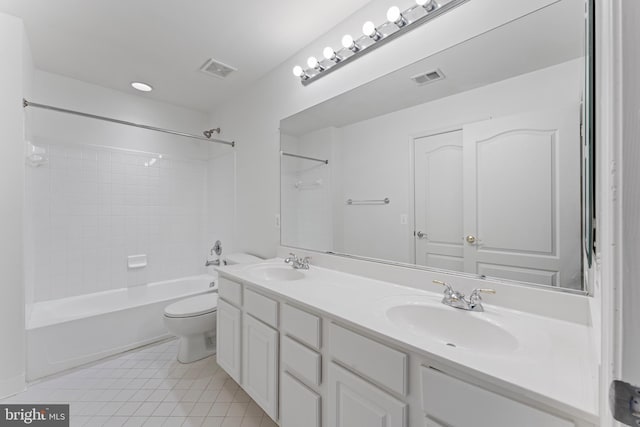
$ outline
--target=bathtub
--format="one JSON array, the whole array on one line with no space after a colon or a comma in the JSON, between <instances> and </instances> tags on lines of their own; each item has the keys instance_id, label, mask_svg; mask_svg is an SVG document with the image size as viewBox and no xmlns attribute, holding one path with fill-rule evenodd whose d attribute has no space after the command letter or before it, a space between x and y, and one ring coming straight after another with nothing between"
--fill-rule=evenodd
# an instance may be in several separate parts
<instances>
[{"instance_id":1,"label":"bathtub","mask_svg":"<svg viewBox=\"0 0 640 427\"><path fill-rule=\"evenodd\" d=\"M165 306L180 299L217 290L217 276L201 275L128 288L124 288L91 294L28 304L26 309L27 377L30 381L109 356L124 351L170 337L164 325L163 315ZM215 287L209 286L213 282Z\"/></svg>"}]
</instances>

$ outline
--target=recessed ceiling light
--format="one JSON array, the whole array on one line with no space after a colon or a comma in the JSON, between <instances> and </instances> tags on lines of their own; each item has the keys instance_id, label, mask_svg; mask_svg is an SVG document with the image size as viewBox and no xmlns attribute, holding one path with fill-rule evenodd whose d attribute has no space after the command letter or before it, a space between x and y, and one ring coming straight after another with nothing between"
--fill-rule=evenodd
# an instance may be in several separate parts
<instances>
[{"instance_id":1,"label":"recessed ceiling light","mask_svg":"<svg viewBox=\"0 0 640 427\"><path fill-rule=\"evenodd\" d=\"M141 82L132 82L131 85L134 89L145 92L149 92L153 90L153 87L148 84Z\"/></svg>"}]
</instances>

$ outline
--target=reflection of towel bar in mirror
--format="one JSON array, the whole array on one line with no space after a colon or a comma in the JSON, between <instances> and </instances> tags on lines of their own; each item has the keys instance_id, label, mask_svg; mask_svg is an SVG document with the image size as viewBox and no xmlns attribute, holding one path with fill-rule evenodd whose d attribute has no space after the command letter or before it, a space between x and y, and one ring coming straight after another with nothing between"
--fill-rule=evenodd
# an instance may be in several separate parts
<instances>
[{"instance_id":1,"label":"reflection of towel bar in mirror","mask_svg":"<svg viewBox=\"0 0 640 427\"><path fill-rule=\"evenodd\" d=\"M295 188L299 190L310 189L321 187L323 183L322 179L317 179L316 181L310 182L297 181L294 185Z\"/></svg>"},{"instance_id":2,"label":"reflection of towel bar in mirror","mask_svg":"<svg viewBox=\"0 0 640 427\"><path fill-rule=\"evenodd\" d=\"M328 164L328 160L323 159L319 159L311 157L305 156L289 153L282 151L281 153L283 157L284 156L299 158L307 160L315 161L320 162L326 164Z\"/></svg>"},{"instance_id":3,"label":"reflection of towel bar in mirror","mask_svg":"<svg viewBox=\"0 0 640 427\"><path fill-rule=\"evenodd\" d=\"M382 204L386 205L390 203L390 200L387 196L387 198L381 199L365 200L361 200L347 199L346 202L347 205L382 205Z\"/></svg>"}]
</instances>

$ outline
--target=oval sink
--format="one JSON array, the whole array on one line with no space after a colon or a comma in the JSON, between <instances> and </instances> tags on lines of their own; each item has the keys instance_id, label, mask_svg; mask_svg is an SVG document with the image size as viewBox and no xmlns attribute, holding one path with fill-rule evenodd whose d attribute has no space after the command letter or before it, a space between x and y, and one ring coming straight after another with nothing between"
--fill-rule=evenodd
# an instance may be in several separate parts
<instances>
[{"instance_id":1,"label":"oval sink","mask_svg":"<svg viewBox=\"0 0 640 427\"><path fill-rule=\"evenodd\" d=\"M498 325L489 320L484 318L482 313L474 313L457 309L451 307L420 303L405 303L407 304L393 306L386 311L386 315L389 320L405 328L415 334L433 338L448 346L466 349L481 352L502 353L514 351L518 348L518 340L510 333Z\"/></svg>"},{"instance_id":2,"label":"oval sink","mask_svg":"<svg viewBox=\"0 0 640 427\"><path fill-rule=\"evenodd\" d=\"M288 281L301 279L305 277L303 273L288 266L265 265L259 266L251 267L249 273L257 279L268 281Z\"/></svg>"}]
</instances>

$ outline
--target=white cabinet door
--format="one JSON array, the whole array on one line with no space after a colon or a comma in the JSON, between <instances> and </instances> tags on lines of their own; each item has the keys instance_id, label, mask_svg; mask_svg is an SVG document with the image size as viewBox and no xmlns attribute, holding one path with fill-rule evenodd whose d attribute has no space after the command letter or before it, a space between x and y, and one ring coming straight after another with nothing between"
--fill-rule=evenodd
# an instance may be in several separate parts
<instances>
[{"instance_id":1,"label":"white cabinet door","mask_svg":"<svg viewBox=\"0 0 640 427\"><path fill-rule=\"evenodd\" d=\"M305 386L288 373L283 371L281 387L281 427L320 427L321 407L321 397Z\"/></svg>"},{"instance_id":2,"label":"white cabinet door","mask_svg":"<svg viewBox=\"0 0 640 427\"><path fill-rule=\"evenodd\" d=\"M277 419L278 371L278 332L265 324L249 315L245 314L243 325L243 381L242 385L245 390L264 411L273 419Z\"/></svg>"},{"instance_id":3,"label":"white cabinet door","mask_svg":"<svg viewBox=\"0 0 640 427\"><path fill-rule=\"evenodd\" d=\"M463 146L462 130L420 137L414 140L415 153L415 242L416 264L464 272L463 243Z\"/></svg>"},{"instance_id":4,"label":"white cabinet door","mask_svg":"<svg viewBox=\"0 0 640 427\"><path fill-rule=\"evenodd\" d=\"M222 300L218 300L217 323L217 364L224 369L236 382L240 383L241 379L241 310L229 304Z\"/></svg>"},{"instance_id":5,"label":"white cabinet door","mask_svg":"<svg viewBox=\"0 0 640 427\"><path fill-rule=\"evenodd\" d=\"M579 288L581 279L580 246L581 239L580 220L580 158L579 111L569 110L530 113L475 123L463 126L464 204L464 235L474 236L464 243L465 271L522 281Z\"/></svg>"},{"instance_id":6,"label":"white cabinet door","mask_svg":"<svg viewBox=\"0 0 640 427\"><path fill-rule=\"evenodd\" d=\"M361 379L338 365L331 363L329 369L329 419L327 425L333 427L354 427L358 426L375 427L405 427L407 423L407 405L371 384Z\"/></svg>"}]
</instances>

